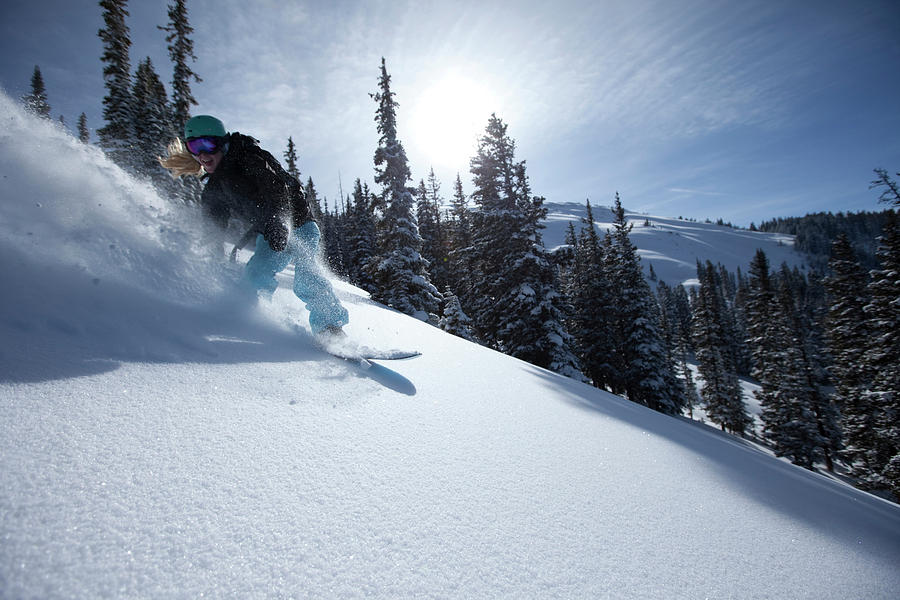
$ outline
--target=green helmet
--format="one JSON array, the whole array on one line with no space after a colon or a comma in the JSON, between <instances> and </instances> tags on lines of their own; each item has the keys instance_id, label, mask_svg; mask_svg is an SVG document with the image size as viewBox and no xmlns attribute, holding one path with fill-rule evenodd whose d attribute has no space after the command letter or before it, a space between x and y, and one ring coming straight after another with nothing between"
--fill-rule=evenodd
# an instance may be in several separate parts
<instances>
[{"instance_id":1,"label":"green helmet","mask_svg":"<svg viewBox=\"0 0 900 600\"><path fill-rule=\"evenodd\" d=\"M218 137L225 137L227 133L222 122L218 119L212 116L206 115L198 115L189 119L185 125L184 136L185 140L195 137L211 136Z\"/></svg>"}]
</instances>

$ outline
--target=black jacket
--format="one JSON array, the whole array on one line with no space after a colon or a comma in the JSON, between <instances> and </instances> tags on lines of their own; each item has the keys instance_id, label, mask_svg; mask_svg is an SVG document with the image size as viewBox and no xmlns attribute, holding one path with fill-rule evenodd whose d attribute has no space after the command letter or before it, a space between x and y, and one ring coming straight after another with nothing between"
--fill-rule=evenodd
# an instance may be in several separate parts
<instances>
[{"instance_id":1,"label":"black jacket","mask_svg":"<svg viewBox=\"0 0 900 600\"><path fill-rule=\"evenodd\" d=\"M206 176L207 182L202 193L201 202L209 217L221 227L226 228L230 218L235 218L245 223L250 232L262 233L275 251L284 250L287 238L286 223L290 222L294 229L313 219L302 187L296 179L286 172L272 155L258 146L258 141L251 137L235 132L227 137L228 146L222 160L213 173Z\"/></svg>"}]
</instances>

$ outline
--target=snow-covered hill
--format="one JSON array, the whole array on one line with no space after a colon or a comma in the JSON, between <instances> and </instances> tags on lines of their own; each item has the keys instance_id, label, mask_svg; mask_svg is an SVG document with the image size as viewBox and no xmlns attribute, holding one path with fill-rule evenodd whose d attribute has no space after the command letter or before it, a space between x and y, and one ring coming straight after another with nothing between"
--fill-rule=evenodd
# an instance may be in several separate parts
<instances>
[{"instance_id":1,"label":"snow-covered hill","mask_svg":"<svg viewBox=\"0 0 900 600\"><path fill-rule=\"evenodd\" d=\"M714 265L722 264L733 274L740 268L745 275L758 248L763 250L775 269L785 262L791 267L806 268L805 257L793 249L793 236L744 230L713 224L635 213L626 210L626 217L633 226L631 238L638 249L645 272L649 277L651 265L657 278L672 286L680 284L697 285L697 261L704 263L710 259ZM581 221L586 215L585 205L574 203L547 203L548 215L544 237L545 246L552 249L565 243L566 232L570 222L574 224L576 233L581 232ZM611 228L614 217L607 205L612 203L592 201L592 210L597 230L601 235Z\"/></svg>"},{"instance_id":2,"label":"snow-covered hill","mask_svg":"<svg viewBox=\"0 0 900 600\"><path fill-rule=\"evenodd\" d=\"M317 351L303 325L306 313L287 288L278 290L272 303L248 308L228 299L231 268L195 249L199 218L190 210L173 208L111 165L96 151L23 114L0 93L0 339L0 598L355 598L894 598L900 582L900 507L774 458L750 445L688 420L672 418L469 343L373 303L358 289L337 282L351 315L350 334L366 344L420 349L423 357L390 364L398 376L387 380ZM694 238L715 248L699 227Z\"/></svg>"}]
</instances>

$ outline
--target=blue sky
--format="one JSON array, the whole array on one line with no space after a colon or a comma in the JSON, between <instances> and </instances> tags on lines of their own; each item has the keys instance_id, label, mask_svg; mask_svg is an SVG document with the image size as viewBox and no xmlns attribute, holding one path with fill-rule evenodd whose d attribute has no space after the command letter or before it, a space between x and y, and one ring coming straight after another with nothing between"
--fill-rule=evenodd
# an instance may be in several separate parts
<instances>
[{"instance_id":1,"label":"blue sky","mask_svg":"<svg viewBox=\"0 0 900 600\"><path fill-rule=\"evenodd\" d=\"M188 4L198 60L192 65L204 81L194 85L196 112L219 115L230 130L252 134L279 158L290 135L298 143L301 170L332 203L357 177L373 186L372 158L377 140L371 94L376 91L381 57L385 57L398 103L399 134L408 152L415 185L433 167L448 199L458 172L468 193L472 188L467 159L474 153L474 138L494 111L504 120L517 144L517 158L526 159L533 192L555 202L610 203L617 190L627 208L664 216L722 219L744 226L779 216L799 216L810 212L879 210L878 192L867 188L877 166L900 172L900 4L894 0L834 1L829 0L561 1L459 1L431 2L373 1L293 2L286 0L190 0ZM40 65L55 118L61 113L71 125L85 111L92 129L102 125L101 9L94 0L5 1L0 23L0 86L14 98L28 92L33 65ZM163 35L168 0L131 2L132 66L149 55L166 84L172 78Z\"/></svg>"}]
</instances>

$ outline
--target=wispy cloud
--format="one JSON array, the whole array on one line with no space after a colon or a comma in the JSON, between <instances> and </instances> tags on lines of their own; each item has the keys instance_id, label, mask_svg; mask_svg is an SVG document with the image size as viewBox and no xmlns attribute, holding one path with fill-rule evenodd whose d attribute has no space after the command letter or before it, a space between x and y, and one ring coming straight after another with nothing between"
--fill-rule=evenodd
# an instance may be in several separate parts
<instances>
[{"instance_id":1,"label":"wispy cloud","mask_svg":"<svg viewBox=\"0 0 900 600\"><path fill-rule=\"evenodd\" d=\"M685 195L703 196L724 197L729 195L729 194L721 192L708 191L683 188L668 188L667 191L674 194Z\"/></svg>"}]
</instances>

